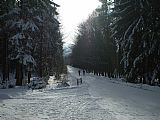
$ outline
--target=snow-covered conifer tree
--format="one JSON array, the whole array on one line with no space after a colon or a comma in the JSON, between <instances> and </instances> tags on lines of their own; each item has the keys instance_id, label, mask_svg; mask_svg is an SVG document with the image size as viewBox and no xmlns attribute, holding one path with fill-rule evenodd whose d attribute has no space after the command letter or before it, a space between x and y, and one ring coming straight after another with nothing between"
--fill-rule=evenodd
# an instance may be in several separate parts
<instances>
[{"instance_id":1,"label":"snow-covered conifer tree","mask_svg":"<svg viewBox=\"0 0 160 120\"><path fill-rule=\"evenodd\" d=\"M112 25L112 27L113 35L112 35L117 43L117 47L119 48L123 55L122 62L124 66L125 74L130 82L135 82L135 81L139 75L140 76L144 78L144 82L149 82L147 83L151 84L153 76L160 76L156 73L159 73L159 62L158 64L159 58L159 40L158 42L159 34L159 22L160 24L159 17L159 9L160 5L158 0L151 1L147 0L141 0L137 1L133 0L116 0L113 14L111 14L115 17L114 20L115 21Z\"/></svg>"}]
</instances>

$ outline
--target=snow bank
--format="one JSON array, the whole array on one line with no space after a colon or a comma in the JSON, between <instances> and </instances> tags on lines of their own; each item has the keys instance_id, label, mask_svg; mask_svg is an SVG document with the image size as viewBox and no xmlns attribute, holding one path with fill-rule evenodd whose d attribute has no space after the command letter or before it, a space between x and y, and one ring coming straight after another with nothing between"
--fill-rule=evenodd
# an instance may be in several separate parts
<instances>
[{"instance_id":1,"label":"snow bank","mask_svg":"<svg viewBox=\"0 0 160 120\"><path fill-rule=\"evenodd\" d=\"M122 78L116 79L118 78L114 78L110 79L110 82L117 84L120 84L122 86L127 86L131 87L145 90L150 91L152 91L160 93L160 87L158 86L153 86L145 84L139 83L138 84L132 83L127 82L126 79Z\"/></svg>"},{"instance_id":2,"label":"snow bank","mask_svg":"<svg viewBox=\"0 0 160 120\"><path fill-rule=\"evenodd\" d=\"M58 88L62 87L66 87L71 86L66 82L62 82L58 83L56 87Z\"/></svg>"},{"instance_id":3,"label":"snow bank","mask_svg":"<svg viewBox=\"0 0 160 120\"><path fill-rule=\"evenodd\" d=\"M41 89L46 87L47 83L46 83L44 78L37 77L33 77L32 79L31 77L31 81L28 85L28 88L35 89Z\"/></svg>"},{"instance_id":4,"label":"snow bank","mask_svg":"<svg viewBox=\"0 0 160 120\"><path fill-rule=\"evenodd\" d=\"M13 88L15 87L16 83L16 79L14 77L15 75L11 73L9 75L9 80L6 80L3 84L2 81L2 77L0 77L0 89ZM2 75L1 74L1 76L2 76Z\"/></svg>"}]
</instances>

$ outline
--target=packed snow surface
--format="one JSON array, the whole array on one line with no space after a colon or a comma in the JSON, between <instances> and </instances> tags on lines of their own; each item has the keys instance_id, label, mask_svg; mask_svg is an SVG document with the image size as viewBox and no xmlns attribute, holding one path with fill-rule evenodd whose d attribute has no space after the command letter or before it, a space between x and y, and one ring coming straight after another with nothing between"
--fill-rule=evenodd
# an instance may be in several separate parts
<instances>
[{"instance_id":1,"label":"packed snow surface","mask_svg":"<svg viewBox=\"0 0 160 120\"><path fill-rule=\"evenodd\" d=\"M53 78L55 77L50 77L50 85L47 86L47 88L39 90L28 90L23 87L19 87L10 89L0 89L0 120L61 120L160 120L160 87L155 87L144 85L136 85L129 83L122 82L120 79L111 79L104 77L96 76L92 74L87 74L84 76L78 76L78 69L68 66L68 78L70 86L66 87L58 88L55 87L55 84ZM81 77L83 81L82 85L77 86L75 81Z\"/></svg>"}]
</instances>

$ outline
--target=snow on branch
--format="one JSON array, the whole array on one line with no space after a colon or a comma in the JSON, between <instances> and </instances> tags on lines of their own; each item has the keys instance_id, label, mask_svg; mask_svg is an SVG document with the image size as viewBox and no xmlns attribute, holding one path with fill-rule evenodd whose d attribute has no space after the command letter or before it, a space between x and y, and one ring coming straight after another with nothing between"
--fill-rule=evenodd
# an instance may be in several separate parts
<instances>
[{"instance_id":1,"label":"snow on branch","mask_svg":"<svg viewBox=\"0 0 160 120\"><path fill-rule=\"evenodd\" d=\"M39 22L44 22L40 16L37 16L33 18L37 19Z\"/></svg>"},{"instance_id":2,"label":"snow on branch","mask_svg":"<svg viewBox=\"0 0 160 120\"><path fill-rule=\"evenodd\" d=\"M142 61L143 55L141 54L137 57L136 57L133 63L133 67L136 67L136 65L141 59Z\"/></svg>"},{"instance_id":3,"label":"snow on branch","mask_svg":"<svg viewBox=\"0 0 160 120\"><path fill-rule=\"evenodd\" d=\"M12 45L19 45L19 40L26 38L24 34L22 33L17 33L16 35L12 36L9 40L11 41Z\"/></svg>"},{"instance_id":4,"label":"snow on branch","mask_svg":"<svg viewBox=\"0 0 160 120\"><path fill-rule=\"evenodd\" d=\"M22 30L26 30L31 29L34 33L36 30L40 30L39 29L33 21L29 21L25 24L23 24Z\"/></svg>"},{"instance_id":5,"label":"snow on branch","mask_svg":"<svg viewBox=\"0 0 160 120\"><path fill-rule=\"evenodd\" d=\"M125 31L123 39L125 40L128 36L126 35L128 35L130 31L136 23L137 21L137 19L135 20L131 23L126 31Z\"/></svg>"},{"instance_id":6,"label":"snow on branch","mask_svg":"<svg viewBox=\"0 0 160 120\"><path fill-rule=\"evenodd\" d=\"M23 52L19 52L19 53L16 57L15 59L19 59L21 61L18 61L24 64L22 65L27 65L28 63L32 63L35 67L36 65L36 63L34 59L31 55L26 54Z\"/></svg>"},{"instance_id":7,"label":"snow on branch","mask_svg":"<svg viewBox=\"0 0 160 120\"><path fill-rule=\"evenodd\" d=\"M24 55L23 58L23 64L26 65L28 64L26 63L33 63L31 64L36 65L36 63L34 59L31 55Z\"/></svg>"},{"instance_id":8,"label":"snow on branch","mask_svg":"<svg viewBox=\"0 0 160 120\"><path fill-rule=\"evenodd\" d=\"M21 28L23 26L24 22L23 18L22 20L21 18L20 20L16 22L17 21L13 21L12 25L9 27L12 28L16 27Z\"/></svg>"}]
</instances>

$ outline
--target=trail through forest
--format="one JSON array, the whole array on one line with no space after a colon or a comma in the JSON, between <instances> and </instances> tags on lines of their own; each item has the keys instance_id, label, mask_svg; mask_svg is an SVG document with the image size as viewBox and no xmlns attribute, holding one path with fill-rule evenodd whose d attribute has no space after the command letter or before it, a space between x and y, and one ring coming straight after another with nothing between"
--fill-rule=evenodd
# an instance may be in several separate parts
<instances>
[{"instance_id":1,"label":"trail through forest","mask_svg":"<svg viewBox=\"0 0 160 120\"><path fill-rule=\"evenodd\" d=\"M0 120L34 120L32 119L39 120L159 120L160 118L160 113L159 115L160 107L159 103L160 97L160 90L158 87L142 86L143 89L137 87L130 84L125 83L118 80L112 80L104 77L96 76L89 74L84 75L86 76L81 76L83 81L82 85L76 86L76 79L79 78L78 69L68 66L68 79L71 86L66 88L55 88L55 84L51 84L46 88L42 90L27 90L23 88L8 89L0 90Z\"/></svg>"}]
</instances>

